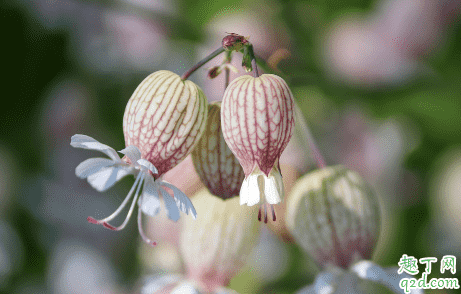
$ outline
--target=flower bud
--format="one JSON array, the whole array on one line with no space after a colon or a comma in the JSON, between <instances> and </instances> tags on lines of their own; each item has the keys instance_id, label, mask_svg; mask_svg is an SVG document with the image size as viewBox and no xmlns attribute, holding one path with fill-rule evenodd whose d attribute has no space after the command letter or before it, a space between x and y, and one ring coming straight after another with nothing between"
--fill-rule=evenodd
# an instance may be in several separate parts
<instances>
[{"instance_id":1,"label":"flower bud","mask_svg":"<svg viewBox=\"0 0 461 294\"><path fill-rule=\"evenodd\" d=\"M204 188L194 196L192 201L200 217L195 220L184 219L180 240L180 247L187 270L188 278L199 283L206 293L211 292L220 287L227 286L230 280L246 262L248 255L257 243L260 226L251 215L256 209L249 207L240 207L238 198L223 200L213 196Z\"/></svg>"},{"instance_id":2,"label":"flower bud","mask_svg":"<svg viewBox=\"0 0 461 294\"><path fill-rule=\"evenodd\" d=\"M257 78L247 75L234 79L225 91L222 104L221 112L223 136L227 144L239 161L245 173L245 178L240 193L240 203L250 206L258 204L262 195L265 208L265 222L267 222L267 203L271 206L273 219L275 222L275 213L273 205L282 201L284 195L281 175L278 161L283 151L287 145L292 135L294 124L293 106L294 102L292 94L284 80L276 75L264 74Z\"/></svg>"},{"instance_id":3,"label":"flower bud","mask_svg":"<svg viewBox=\"0 0 461 294\"><path fill-rule=\"evenodd\" d=\"M157 168L158 173L155 177L159 177L183 160L191 151L200 138L205 128L207 113L207 100L201 89L195 84L188 80L184 81L176 74L162 69L146 77L137 88L128 102L123 119L123 127L126 146L133 145L139 148L143 157Z\"/></svg>"},{"instance_id":4,"label":"flower bud","mask_svg":"<svg viewBox=\"0 0 461 294\"><path fill-rule=\"evenodd\" d=\"M349 170L342 166L333 166L311 172L299 179L293 188L288 199L286 220L287 226L297 242L322 266L330 264L344 268L348 268L357 258L364 259L370 259L379 234L379 204L370 186L356 172Z\"/></svg>"},{"instance_id":5,"label":"flower bud","mask_svg":"<svg viewBox=\"0 0 461 294\"><path fill-rule=\"evenodd\" d=\"M221 103L209 104L207 124L206 128L201 138L192 152L192 157L195 168L200 178L212 194L223 199L227 199L239 195L240 188L244 179L244 172L239 162L227 145L223 137L221 127L221 119L220 115Z\"/></svg>"},{"instance_id":6,"label":"flower bud","mask_svg":"<svg viewBox=\"0 0 461 294\"><path fill-rule=\"evenodd\" d=\"M240 51L244 45L248 43L248 40L243 36L235 33L231 33L227 35L227 36L223 38L222 43L222 47L227 51Z\"/></svg>"},{"instance_id":7,"label":"flower bud","mask_svg":"<svg viewBox=\"0 0 461 294\"><path fill-rule=\"evenodd\" d=\"M208 77L209 79L213 79L217 77L222 71L220 66L215 66L208 70L207 78Z\"/></svg>"}]
</instances>

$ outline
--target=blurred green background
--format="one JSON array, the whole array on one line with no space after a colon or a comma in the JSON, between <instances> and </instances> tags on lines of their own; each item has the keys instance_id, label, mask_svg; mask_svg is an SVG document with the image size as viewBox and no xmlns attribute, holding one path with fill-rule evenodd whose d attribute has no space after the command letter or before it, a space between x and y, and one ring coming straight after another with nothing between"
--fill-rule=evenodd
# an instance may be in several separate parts
<instances>
[{"instance_id":1,"label":"blurred green background","mask_svg":"<svg viewBox=\"0 0 461 294\"><path fill-rule=\"evenodd\" d=\"M151 72L164 69L180 74L218 47L226 33L237 33L250 37L257 54L274 64L287 80L328 163L332 165L341 163L357 171L375 187L383 206L383 225L380 239L373 260L384 267L396 266L402 254L418 257L453 255L461 258L461 187L461 32L459 28L460 1L436 0L389 0L301 1L117 0L80 1L76 0L5 0L0 3L2 35L3 76L2 80L3 100L0 136L0 293L131 293L145 274L160 270L144 260L133 220L125 230L116 234L86 223L89 215L102 216L114 210L131 183L126 181L105 193L97 193L74 175L75 166L89 155L69 147L70 136L79 133L89 135L117 149L123 146L122 119L126 103L139 82ZM283 243L276 238L275 254L282 254L286 265L259 275L247 268L231 281L231 287L242 293L292 293L313 281L316 272L297 245ZM222 76L212 81L206 79L206 70L199 70L190 79L198 83L210 100L220 99L224 88ZM436 266L430 277L452 277L440 274ZM432 290L427 293L450 293L450 290ZM207 66L220 64L218 59ZM236 66L241 58L236 54Z\"/></svg>"}]
</instances>

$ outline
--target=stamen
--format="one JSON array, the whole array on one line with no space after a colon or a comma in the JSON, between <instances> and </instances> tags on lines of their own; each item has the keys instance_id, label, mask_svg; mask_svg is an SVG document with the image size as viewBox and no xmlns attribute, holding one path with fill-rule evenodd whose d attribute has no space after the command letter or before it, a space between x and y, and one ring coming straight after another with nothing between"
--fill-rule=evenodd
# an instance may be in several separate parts
<instances>
[{"instance_id":1,"label":"stamen","mask_svg":"<svg viewBox=\"0 0 461 294\"><path fill-rule=\"evenodd\" d=\"M134 189L138 183L141 177L141 173L139 173L135 181L128 194L122 203L114 213L113 213L109 216L103 219L98 220L90 216L87 219L88 222L95 224L103 224L104 226L104 223L111 220L117 216L123 209L126 205L131 197L133 193Z\"/></svg>"},{"instance_id":2,"label":"stamen","mask_svg":"<svg viewBox=\"0 0 461 294\"><path fill-rule=\"evenodd\" d=\"M261 206L259 207L258 220L261 221Z\"/></svg>"},{"instance_id":3,"label":"stamen","mask_svg":"<svg viewBox=\"0 0 461 294\"><path fill-rule=\"evenodd\" d=\"M276 221L276 217L274 205L271 205L271 207L273 219L274 223Z\"/></svg>"},{"instance_id":4,"label":"stamen","mask_svg":"<svg viewBox=\"0 0 461 294\"><path fill-rule=\"evenodd\" d=\"M157 244L157 243L152 241L152 240L147 237L144 232L142 226L142 213L141 206L138 206L138 218L137 216L138 222L138 229L141 236L144 242L152 246L158 245Z\"/></svg>"},{"instance_id":5,"label":"stamen","mask_svg":"<svg viewBox=\"0 0 461 294\"><path fill-rule=\"evenodd\" d=\"M143 172L140 173L141 175L142 173L140 182L136 190L135 195L131 204L130 209L124 221L120 226L116 227L115 227L111 225L106 222L103 223L104 227L109 228L109 229L118 231L123 229L125 227L129 220L132 214L138 198L139 197L139 193L140 187L141 187L144 180L145 173Z\"/></svg>"},{"instance_id":6,"label":"stamen","mask_svg":"<svg viewBox=\"0 0 461 294\"><path fill-rule=\"evenodd\" d=\"M267 204L264 204L264 223L268 224L266 223L268 222L267 215Z\"/></svg>"}]
</instances>

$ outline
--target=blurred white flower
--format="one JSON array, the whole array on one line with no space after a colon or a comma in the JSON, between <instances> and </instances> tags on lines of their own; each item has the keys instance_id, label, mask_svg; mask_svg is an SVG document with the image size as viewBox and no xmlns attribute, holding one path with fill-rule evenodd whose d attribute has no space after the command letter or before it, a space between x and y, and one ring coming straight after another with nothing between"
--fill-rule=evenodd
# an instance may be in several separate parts
<instances>
[{"instance_id":1,"label":"blurred white flower","mask_svg":"<svg viewBox=\"0 0 461 294\"><path fill-rule=\"evenodd\" d=\"M461 233L459 229L461 225L461 219L459 213L459 208L461 204L461 150L460 146L456 146L450 148L441 154L435 161L430 174L428 191L429 193L430 206L434 216L427 234L434 240L435 244L431 244L430 248L437 254L450 254L459 255L461 251Z\"/></svg>"},{"instance_id":2,"label":"blurred white flower","mask_svg":"<svg viewBox=\"0 0 461 294\"><path fill-rule=\"evenodd\" d=\"M313 284L302 289L296 292L296 294L328 294L332 293L341 294L359 294L364 293L362 288L369 288L373 289L373 283L377 283L382 285L394 293L398 293L405 294L404 290L399 287L399 283L402 278L410 278L411 276L407 274L397 274L398 268L392 268L384 269L371 261L363 260L351 266L350 270L345 270L335 267L331 267L324 271L318 274ZM423 293L422 289L412 289L409 293L414 294Z\"/></svg>"},{"instance_id":3,"label":"blurred white flower","mask_svg":"<svg viewBox=\"0 0 461 294\"><path fill-rule=\"evenodd\" d=\"M261 231L261 236L257 245L249 256L247 266L254 276L266 283L275 281L283 276L289 268L289 260L290 255L287 248L283 242L279 239L267 228L263 227Z\"/></svg>"},{"instance_id":4,"label":"blurred white flower","mask_svg":"<svg viewBox=\"0 0 461 294\"><path fill-rule=\"evenodd\" d=\"M183 276L174 274L169 274L171 275L155 276L148 277L144 279L143 285L140 291L141 294L200 294L204 293L213 294L239 294L235 291L224 287L220 287L211 292L203 292L195 282L190 280L186 280Z\"/></svg>"},{"instance_id":5,"label":"blurred white flower","mask_svg":"<svg viewBox=\"0 0 461 294\"><path fill-rule=\"evenodd\" d=\"M24 252L23 253L24 248L19 236L16 232L9 224L5 222L0 219L0 291L6 287L8 287L10 282L10 277L15 273L21 268L23 262Z\"/></svg>"},{"instance_id":6,"label":"blurred white flower","mask_svg":"<svg viewBox=\"0 0 461 294\"><path fill-rule=\"evenodd\" d=\"M257 207L240 206L238 197L224 200L212 195L207 189L203 189L193 197L193 202L200 216L197 220L185 219L183 225L181 233L180 246L183 259L186 266L187 278L196 282L206 292L213 292L220 287L226 287L230 280L240 269L246 263L248 255L255 245L259 235L259 223L254 217Z\"/></svg>"},{"instance_id":7,"label":"blurred white flower","mask_svg":"<svg viewBox=\"0 0 461 294\"><path fill-rule=\"evenodd\" d=\"M62 240L54 247L47 275L49 285L53 293L60 294L79 294L96 293L109 294L121 293L116 283L115 274L114 269L102 252L96 251L85 244L74 240Z\"/></svg>"}]
</instances>

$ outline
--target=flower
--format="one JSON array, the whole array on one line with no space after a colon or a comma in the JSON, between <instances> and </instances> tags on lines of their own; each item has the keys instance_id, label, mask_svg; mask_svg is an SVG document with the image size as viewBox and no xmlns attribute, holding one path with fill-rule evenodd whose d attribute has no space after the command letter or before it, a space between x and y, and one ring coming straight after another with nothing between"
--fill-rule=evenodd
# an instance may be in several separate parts
<instances>
[{"instance_id":1,"label":"flower","mask_svg":"<svg viewBox=\"0 0 461 294\"><path fill-rule=\"evenodd\" d=\"M357 294L364 293L363 288L367 289L366 293L380 293L383 286L395 293L407 293L399 287L399 283L402 278L411 278L411 276L405 273L401 275L398 274L398 268L392 268L384 269L372 262L367 260L363 260L352 265L350 269L346 270L336 267L330 267L326 270L318 274L313 284L302 289L296 292L296 294L315 294L320 293L324 294L335 293L340 293ZM408 293L417 294L423 293L422 289L411 289Z\"/></svg>"},{"instance_id":2,"label":"flower","mask_svg":"<svg viewBox=\"0 0 461 294\"><path fill-rule=\"evenodd\" d=\"M271 207L273 221L277 220L273 205L282 202L284 191L279 165L279 158L290 140L293 132L294 122L293 106L294 102L291 91L283 79L275 75L264 74L257 78L248 75L242 76L232 81L224 93L221 111L221 120L224 139L242 166L245 173L245 178L240 191L240 205L246 204L252 206L260 202L260 198L264 198L260 209L258 217L261 221L261 208L265 207L264 214L264 219L266 223L268 206Z\"/></svg>"},{"instance_id":3,"label":"flower","mask_svg":"<svg viewBox=\"0 0 461 294\"><path fill-rule=\"evenodd\" d=\"M220 111L222 103L218 102L209 105L207 124L205 131L200 140L191 154L195 168L200 178L212 194L222 199L227 199L239 195L239 191L244 178L244 172L237 159L229 148L224 140L222 133Z\"/></svg>"},{"instance_id":4,"label":"flower","mask_svg":"<svg viewBox=\"0 0 461 294\"><path fill-rule=\"evenodd\" d=\"M379 204L371 188L360 175L342 166L334 166L320 169L307 174L299 179L292 189L287 204L286 224L295 239L306 252L320 265L324 267L331 265L347 268L357 259L370 259L379 235Z\"/></svg>"},{"instance_id":5,"label":"flower","mask_svg":"<svg viewBox=\"0 0 461 294\"><path fill-rule=\"evenodd\" d=\"M177 74L162 70L151 74L142 81L133 94L126 107L123 120L123 128L126 146L133 145L138 146L143 158L157 167L158 173L153 177L158 178L182 161L193 149L195 145L199 140L205 128L208 108L206 98L201 89L191 81L183 81Z\"/></svg>"},{"instance_id":6,"label":"flower","mask_svg":"<svg viewBox=\"0 0 461 294\"><path fill-rule=\"evenodd\" d=\"M142 227L142 212L150 216L156 216L160 209L160 195L163 195L169 218L175 221L179 220L179 209L187 214L191 213L194 218L196 218L196 211L188 197L177 188L159 178L155 180L153 176L159 172L152 163L141 157L141 152L137 147L132 145L127 147L119 152L126 156L130 163L122 160L114 149L88 136L79 134L72 136L71 143L72 147L101 151L111 158L91 158L84 161L76 167L76 174L79 178L86 179L92 187L101 192L105 191L111 187L122 178L130 174L134 175L136 179L128 194L118 209L111 215L103 219L97 220L92 217L86 219L91 223L100 224L109 229L118 231L124 228L128 222L133 212L136 202L138 202L138 227L141 237L146 243L156 245L156 242L152 242L144 233ZM133 194L135 192L129 211L123 223L119 226L115 227L108 223L118 215L128 203ZM170 197L165 188L173 190L174 201Z\"/></svg>"},{"instance_id":7,"label":"flower","mask_svg":"<svg viewBox=\"0 0 461 294\"><path fill-rule=\"evenodd\" d=\"M187 279L181 275L175 274L169 274L167 275L154 275L145 277L141 288L139 289L139 293L144 294L163 294L167 293L174 294L198 294L203 293L199 285L195 282ZM209 294L238 294L238 292L228 288L223 287L219 287Z\"/></svg>"},{"instance_id":8,"label":"flower","mask_svg":"<svg viewBox=\"0 0 461 294\"><path fill-rule=\"evenodd\" d=\"M237 197L224 200L214 196L206 189L202 189L193 198L193 203L201 217L195 221L183 220L180 241L180 247L187 273L187 278L198 283L205 293L215 292L217 288L227 286L231 278L246 264L249 254L257 243L261 225L251 216L256 207L241 207Z\"/></svg>"}]
</instances>

